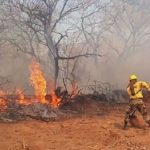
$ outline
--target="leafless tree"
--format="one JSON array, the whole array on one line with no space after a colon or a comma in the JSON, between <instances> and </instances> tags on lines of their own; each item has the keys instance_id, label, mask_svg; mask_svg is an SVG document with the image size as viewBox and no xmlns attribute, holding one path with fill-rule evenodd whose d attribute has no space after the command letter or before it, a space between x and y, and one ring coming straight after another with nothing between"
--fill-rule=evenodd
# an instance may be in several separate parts
<instances>
[{"instance_id":1,"label":"leafless tree","mask_svg":"<svg viewBox=\"0 0 150 150\"><path fill-rule=\"evenodd\" d=\"M116 52L119 61L123 61L127 59L129 57L134 54L139 50L143 50L143 46L144 46L146 42L148 42L150 35L150 26L149 28L150 21L150 17L149 12L150 12L144 1L143 2L139 0L135 1L123 1L117 0L119 1L114 1L113 6L114 10L112 14L111 15L115 22L112 27L109 31L109 37L104 37L105 39L105 43L112 49ZM117 13L116 17L114 17L114 13L115 14Z\"/></svg>"},{"instance_id":2,"label":"leafless tree","mask_svg":"<svg viewBox=\"0 0 150 150\"><path fill-rule=\"evenodd\" d=\"M98 52L99 46L99 40L101 33L108 29L112 24L112 22L106 21L104 18L107 9L110 9L111 4L110 0L105 1L95 0L40 0L6 0L3 5L5 8L4 12L5 16L11 23L11 29L12 29L7 38L7 41L16 47L20 51L38 58L40 57L40 53L48 53L49 60L50 60L54 67L54 73L55 85L57 84L57 80L59 75L60 67L60 62L76 59L80 57L98 56L100 57L103 55ZM74 42L76 38L76 45L74 49L81 46L82 42L82 49L76 52L72 52L71 48L67 51L64 47L67 42L67 46L70 47ZM39 48L42 44L42 50ZM103 22L107 22L106 24Z\"/></svg>"}]
</instances>

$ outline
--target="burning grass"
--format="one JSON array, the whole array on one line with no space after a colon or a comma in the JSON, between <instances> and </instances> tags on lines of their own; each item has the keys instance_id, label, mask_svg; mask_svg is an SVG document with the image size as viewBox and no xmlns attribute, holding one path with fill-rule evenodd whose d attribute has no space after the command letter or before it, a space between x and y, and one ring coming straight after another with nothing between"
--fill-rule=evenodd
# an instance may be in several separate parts
<instances>
[{"instance_id":1,"label":"burning grass","mask_svg":"<svg viewBox=\"0 0 150 150\"><path fill-rule=\"evenodd\" d=\"M68 91L64 92L60 94L57 93L53 82L49 83L51 84L50 86L51 88L48 94L47 91L47 83L43 72L39 63L34 59L33 58L29 67L30 73L30 85L33 87L34 91L34 96L26 97L21 89L17 88L15 92L15 94L11 95L4 91L0 91L0 106L1 118L14 118L19 121L19 118L26 118L26 116L33 118L46 119L48 119L53 118L57 116L55 111L56 111L59 106L66 101L70 100L71 99L75 96L75 92L74 88L77 87L74 85L70 95L69 96Z\"/></svg>"}]
</instances>

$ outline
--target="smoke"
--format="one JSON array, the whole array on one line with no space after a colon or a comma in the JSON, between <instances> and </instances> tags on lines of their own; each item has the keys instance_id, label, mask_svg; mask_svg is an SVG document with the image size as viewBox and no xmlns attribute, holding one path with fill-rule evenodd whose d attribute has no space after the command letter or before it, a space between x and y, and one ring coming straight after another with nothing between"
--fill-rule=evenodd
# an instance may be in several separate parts
<instances>
[{"instance_id":1,"label":"smoke","mask_svg":"<svg viewBox=\"0 0 150 150\"><path fill-rule=\"evenodd\" d=\"M118 88L125 89L128 84L128 79L130 74L136 74L138 77L138 79L150 83L150 71L149 67L150 61L150 55L148 45L141 50L135 52L134 55L128 56L126 60L118 61L118 58L113 56L108 58L106 57L98 58L94 57L88 58L81 58L78 64L75 72L76 82L80 85L84 85L88 84L93 83L94 80L105 82L107 82L115 86L114 87L114 88ZM0 71L0 76L5 77L10 81L9 84L5 84L0 87L8 90L12 90L15 88L20 87L21 89L25 89L25 92L29 93L33 90L32 89L29 83L29 75L30 77L29 70L30 58L23 54L13 51L12 50L12 53L9 50L7 54L5 50L5 53L3 53L3 57L0 60L0 64L2 69ZM49 78L51 74L46 70L51 70L47 67L43 67L44 74Z\"/></svg>"},{"instance_id":2,"label":"smoke","mask_svg":"<svg viewBox=\"0 0 150 150\"><path fill-rule=\"evenodd\" d=\"M107 11L102 14L106 14L104 21L97 22L98 16L101 15L98 11L94 19L92 16L90 17L93 22L89 24L87 21L87 31L90 41L89 43L83 39L84 35L81 30L81 29L77 32L76 37L77 37L81 34L83 35L77 41L74 33L68 32L72 35L69 40L66 35L66 43L65 47L68 48L71 41L76 48L71 51L67 52L66 48L63 49L62 44L59 48L61 49L59 54L63 56L72 56L79 54L85 49L85 54L87 49L90 51L87 52L101 53L106 55L99 57L93 57L80 58L77 64L74 72L74 76L77 84L81 85L85 85L91 83L95 80L109 83L113 85L117 88L125 89L128 83L128 78L130 74L136 74L140 80L150 82L150 68L149 70L150 59L149 46L150 48L149 39L150 41L149 34L150 29L149 24L150 16L148 4L149 4L148 0L140 1L141 0L131 2L129 1L125 2L116 0L118 1L112 1L112 4ZM11 48L13 47L3 47L1 53L0 66L1 64L0 77L6 77L10 81L10 85L2 85L1 88L12 89L16 87L20 87L23 89L27 89L27 92L32 91L31 87L29 83L29 70L30 58L25 54L19 53ZM42 57L45 64L42 63L42 67L44 72L47 79L48 80L54 77L54 65L45 51L46 48L41 47L39 49L44 53ZM62 78L65 77L64 72L63 63L61 64L59 80L58 80L62 85ZM72 77L70 74L74 61L71 61L69 68L69 75ZM127 51L126 57L121 57L121 54L125 51ZM79 44L83 44L82 49L80 46L80 51L77 49ZM108 28L103 30L102 30L104 26ZM96 45L96 52L93 50ZM128 54L128 51L128 50L133 52ZM89 31L91 27L91 33ZM75 13L73 16L77 14ZM80 33L78 36L78 32Z\"/></svg>"},{"instance_id":3,"label":"smoke","mask_svg":"<svg viewBox=\"0 0 150 150\"><path fill-rule=\"evenodd\" d=\"M5 48L1 50L1 55L0 64L1 68L0 73L0 87L1 91L2 89L10 93L10 92L14 92L16 88L19 88L28 93L31 89L29 85L29 71L28 67L30 63L29 58L28 56L23 54L16 51L12 48L8 47L6 48L5 46ZM5 82L2 81L5 79Z\"/></svg>"},{"instance_id":4,"label":"smoke","mask_svg":"<svg viewBox=\"0 0 150 150\"><path fill-rule=\"evenodd\" d=\"M118 58L117 60L115 59L111 64L107 64L103 63L104 64L103 66L104 70L102 72L103 80L105 80L116 86L116 88L126 88L127 84L128 86L128 81L129 75L133 74L137 75L139 80L145 81L149 83L150 83L150 71L149 67L150 61L149 56L150 58L150 54L148 49L144 50L143 50L136 52L135 53L135 54L131 56L128 56L127 59L122 61L118 62Z\"/></svg>"}]
</instances>

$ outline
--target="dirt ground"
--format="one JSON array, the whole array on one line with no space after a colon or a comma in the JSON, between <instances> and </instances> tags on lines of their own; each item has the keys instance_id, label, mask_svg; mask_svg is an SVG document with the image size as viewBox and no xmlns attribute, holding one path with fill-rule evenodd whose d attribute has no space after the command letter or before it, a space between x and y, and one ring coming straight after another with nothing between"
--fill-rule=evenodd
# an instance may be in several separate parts
<instances>
[{"instance_id":1,"label":"dirt ground","mask_svg":"<svg viewBox=\"0 0 150 150\"><path fill-rule=\"evenodd\" d=\"M0 123L0 150L150 150L150 128L148 127L144 128L130 127L126 130L122 130L125 105L112 107L108 106L103 106L99 107L99 106L93 104L90 108L85 109L84 113L76 115L76 116L51 122L44 122L35 120L25 121L14 123ZM143 122L140 122L142 125L143 127ZM150 108L150 105L147 107Z\"/></svg>"}]
</instances>

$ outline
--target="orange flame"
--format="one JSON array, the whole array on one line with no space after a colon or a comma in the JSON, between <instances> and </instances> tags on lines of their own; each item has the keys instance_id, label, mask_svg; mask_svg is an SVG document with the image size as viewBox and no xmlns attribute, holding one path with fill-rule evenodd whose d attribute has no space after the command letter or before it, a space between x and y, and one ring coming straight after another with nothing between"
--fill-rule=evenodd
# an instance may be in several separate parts
<instances>
[{"instance_id":1,"label":"orange flame","mask_svg":"<svg viewBox=\"0 0 150 150\"><path fill-rule=\"evenodd\" d=\"M22 105L27 105L31 104L31 101L25 99L25 97L22 91L23 90L17 89L16 90L16 94L18 97L17 102Z\"/></svg>"},{"instance_id":2,"label":"orange flame","mask_svg":"<svg viewBox=\"0 0 150 150\"><path fill-rule=\"evenodd\" d=\"M57 108L59 106L61 99L56 95L55 90L55 86L53 85L55 85L53 81L53 80L50 79L48 83L48 87L49 85L51 99L50 100L50 104L53 108Z\"/></svg>"},{"instance_id":3,"label":"orange flame","mask_svg":"<svg viewBox=\"0 0 150 150\"><path fill-rule=\"evenodd\" d=\"M4 91L0 91L0 111L5 111L7 108L7 103L5 98L6 94Z\"/></svg>"},{"instance_id":4,"label":"orange flame","mask_svg":"<svg viewBox=\"0 0 150 150\"><path fill-rule=\"evenodd\" d=\"M45 99L46 93L46 80L45 80L43 72L42 73L40 65L38 62L37 63L35 59L32 59L32 62L29 68L30 69L31 77L30 75L31 84L34 88L35 92L35 95L38 101L38 102L42 103L46 103L47 105L48 101Z\"/></svg>"},{"instance_id":5,"label":"orange flame","mask_svg":"<svg viewBox=\"0 0 150 150\"><path fill-rule=\"evenodd\" d=\"M46 97L46 80L42 71L39 63L34 59L33 58L30 67L29 65L30 74L30 78L31 84L34 88L34 91L37 102L45 104L49 104L50 105L54 108L58 107L59 106L61 102L61 98L56 95L54 83L52 80L49 84L50 88L50 97L49 101ZM16 91L17 98L16 102L20 104L21 105L27 105L31 104L36 100L31 101L30 98L25 98L24 94L23 94L22 90L18 89ZM7 108L7 96L5 92L1 91L0 92L0 111L5 111ZM72 96L70 97L74 97L77 85L76 87L75 83L72 87Z\"/></svg>"},{"instance_id":6,"label":"orange flame","mask_svg":"<svg viewBox=\"0 0 150 150\"><path fill-rule=\"evenodd\" d=\"M57 108L59 105L61 100L59 100L61 99L57 97L54 91L50 93L51 97L51 102L50 103L53 108Z\"/></svg>"}]
</instances>

